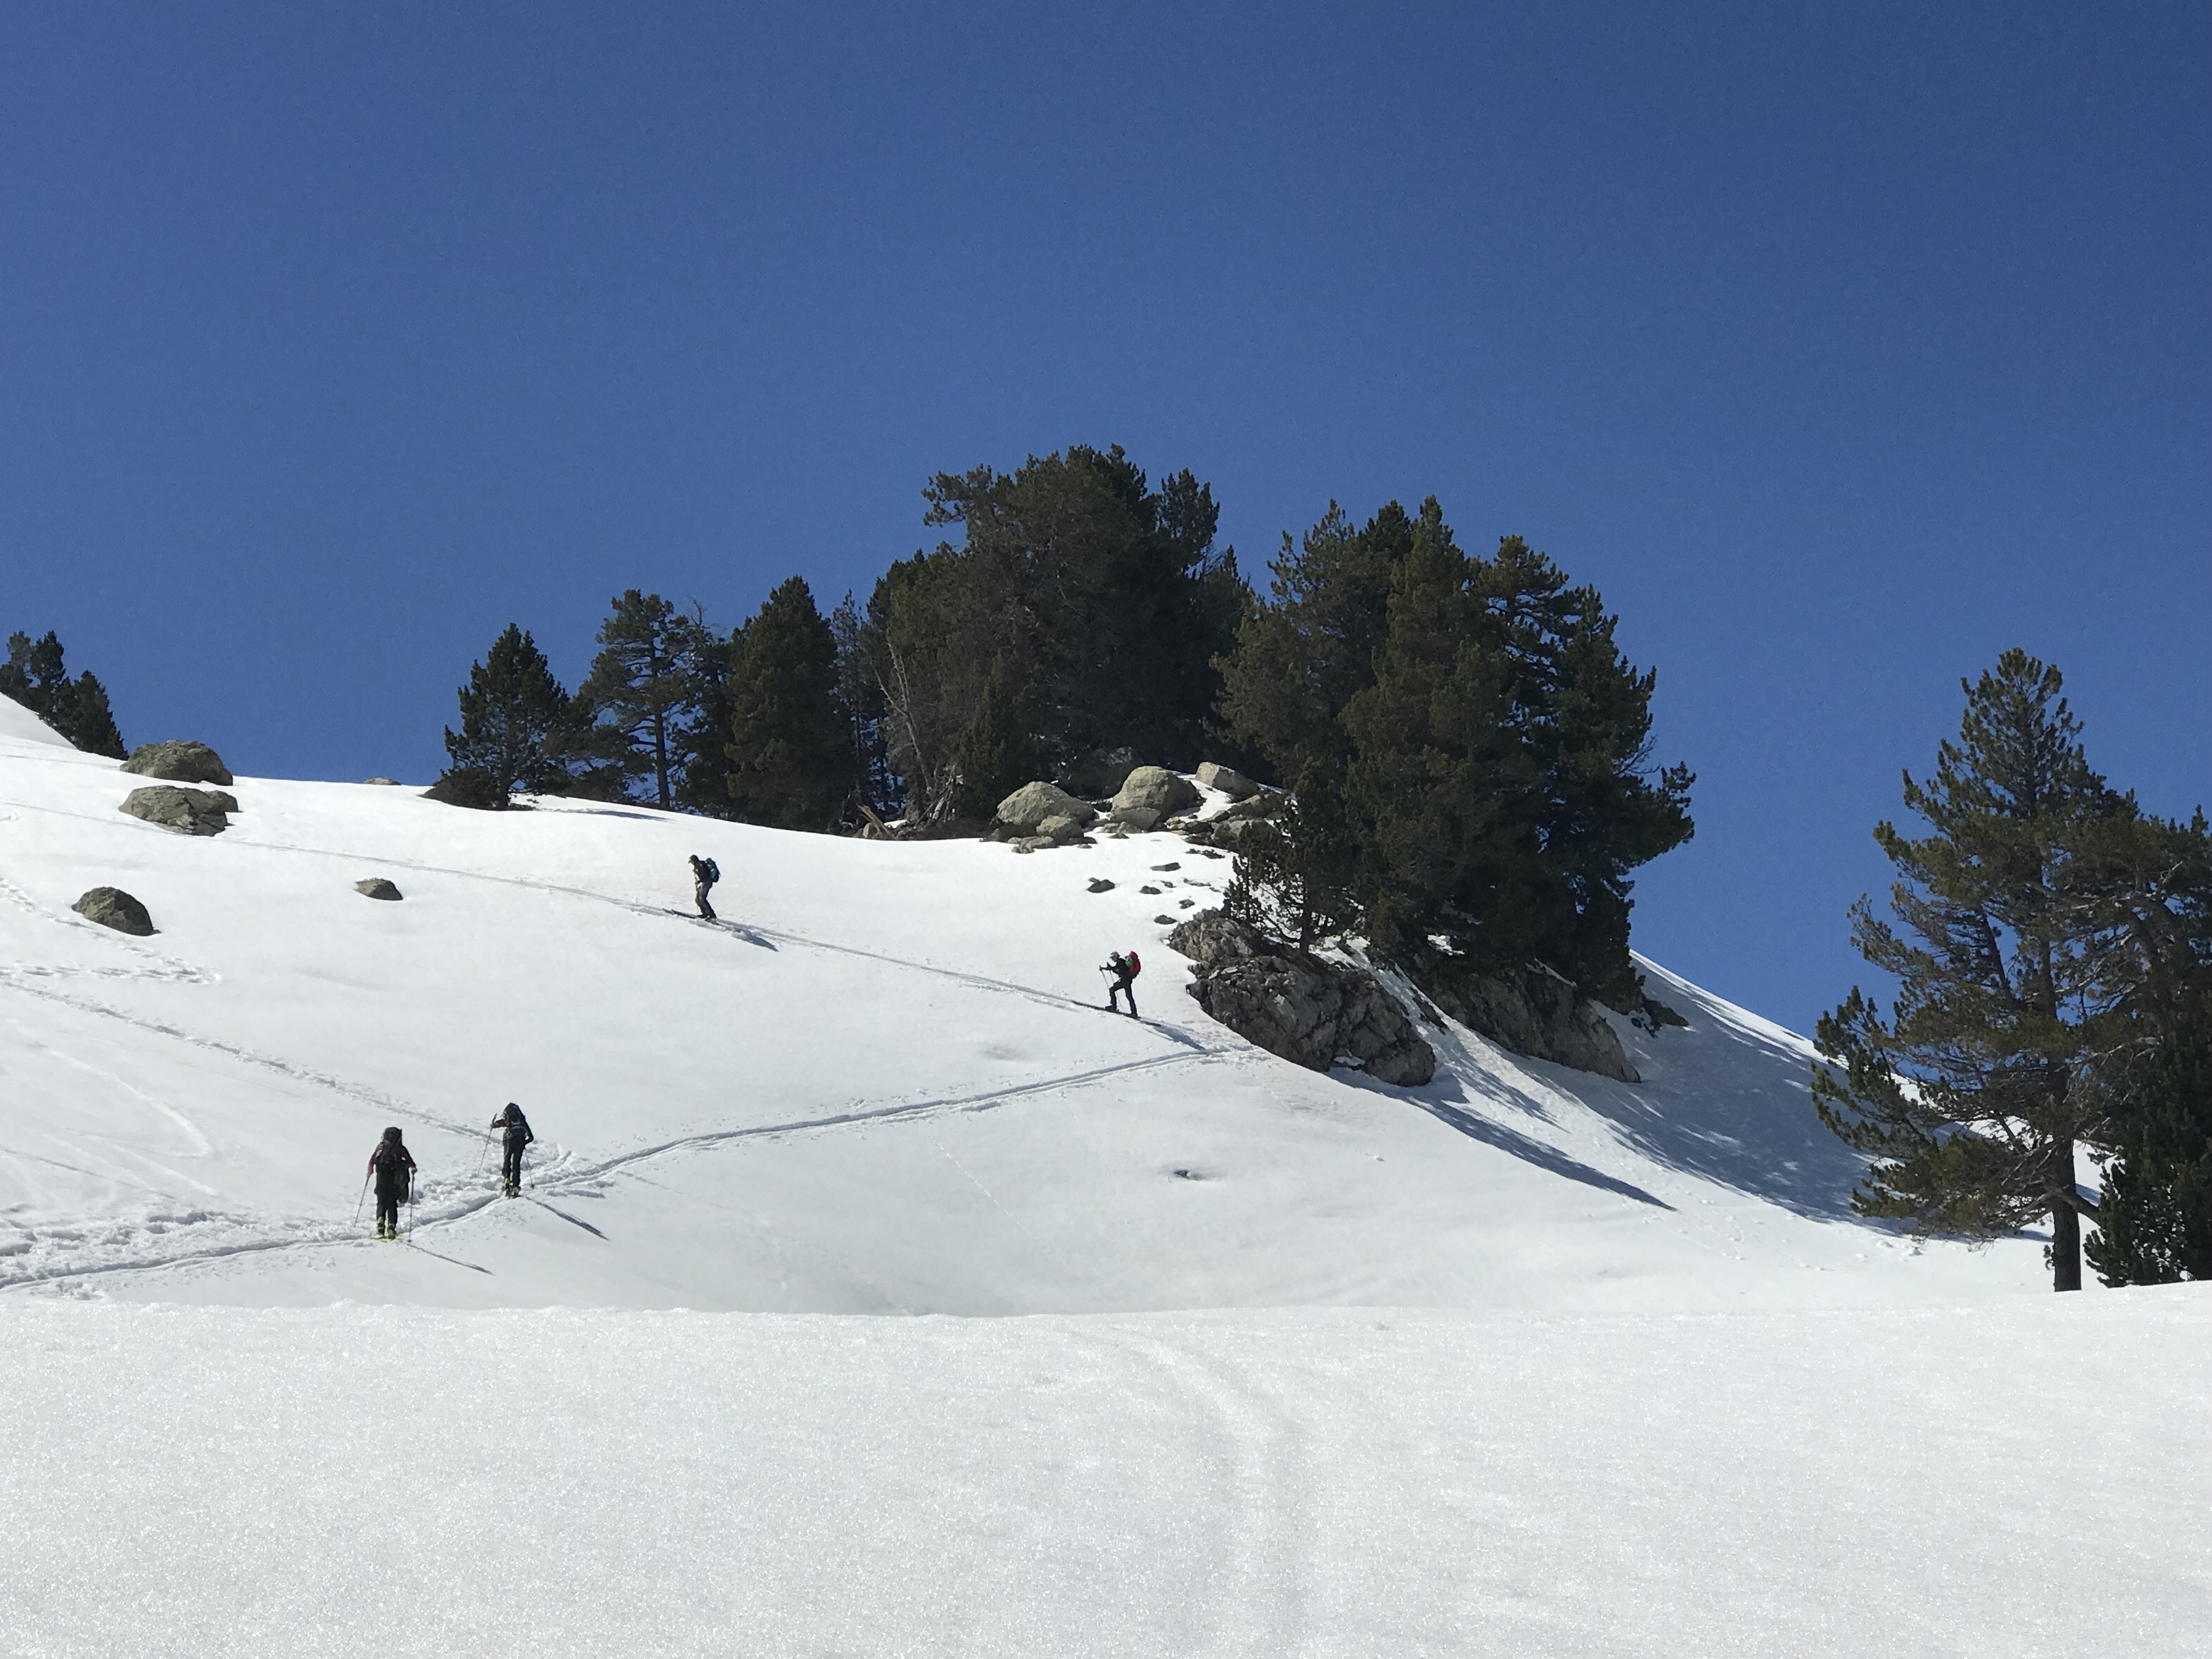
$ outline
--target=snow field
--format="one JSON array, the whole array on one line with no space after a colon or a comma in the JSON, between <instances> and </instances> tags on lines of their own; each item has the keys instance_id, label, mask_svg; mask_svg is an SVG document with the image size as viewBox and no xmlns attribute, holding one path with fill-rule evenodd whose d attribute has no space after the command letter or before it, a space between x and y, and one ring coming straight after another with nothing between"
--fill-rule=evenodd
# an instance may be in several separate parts
<instances>
[{"instance_id":1,"label":"snow field","mask_svg":"<svg viewBox=\"0 0 2212 1659\"><path fill-rule=\"evenodd\" d=\"M0 1304L8 1409L0 1417L0 1500L12 1545L0 1561L0 1623L18 1656L867 1655L1875 1656L2197 1654L2212 1612L2212 1560L2200 1522L2212 1451L2212 1294L2184 1289L1962 1308L1760 1316L1624 1316L1316 1310L1079 1318L863 1320L708 1314L453 1313L351 1307L269 1311Z\"/></svg>"}]
</instances>

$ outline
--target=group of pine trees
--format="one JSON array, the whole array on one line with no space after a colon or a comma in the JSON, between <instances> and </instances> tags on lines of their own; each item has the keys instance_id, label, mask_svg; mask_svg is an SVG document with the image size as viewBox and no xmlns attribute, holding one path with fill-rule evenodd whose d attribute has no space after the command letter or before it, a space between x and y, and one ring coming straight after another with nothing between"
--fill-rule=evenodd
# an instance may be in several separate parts
<instances>
[{"instance_id":1,"label":"group of pine trees","mask_svg":"<svg viewBox=\"0 0 2212 1659\"><path fill-rule=\"evenodd\" d=\"M2212 831L2200 810L2185 823L2148 814L2090 767L2057 670L2015 649L1972 684L1958 742L1942 744L1932 779L1905 779L1905 803L1930 832L1911 839L1885 821L1875 835L1899 873L1886 919L1863 899L1853 912L1856 944L1899 988L1888 1012L1858 989L1817 1026L1816 1103L1825 1122L1874 1160L1854 1202L1863 1214L1903 1219L1919 1230L1989 1240L2048 1217L2054 1288L2079 1289L2083 1254L2108 1285L2212 1278ZM2076 1180L2081 1155L2102 1164L2102 1195L2092 1199Z\"/></svg>"},{"instance_id":2,"label":"group of pine trees","mask_svg":"<svg viewBox=\"0 0 2212 1659\"><path fill-rule=\"evenodd\" d=\"M1486 558L1462 552L1433 499L1413 514L1392 502L1358 528L1336 507L1275 562L1271 597L1256 597L1218 538L1212 489L1182 470L1154 485L1121 449L1072 447L1003 474L988 466L930 480L927 522L960 527L961 538L891 565L862 608L849 598L825 619L803 580L792 577L732 636L635 590L615 601L590 672L570 696L529 635L511 625L470 674L441 789L451 798L501 805L513 790L615 796L781 827L817 830L896 818L920 834L978 828L1008 792L1040 776L1081 791L1115 751L1187 769L1208 751L1242 762L1295 792L1277 832L1247 842L1231 905L1304 948L1349 931L1409 968L1554 972L1619 1007L1641 995L1628 949L1632 872L1690 836L1688 769L1650 768L1651 677L1625 660L1601 598L1515 537Z\"/></svg>"},{"instance_id":3,"label":"group of pine trees","mask_svg":"<svg viewBox=\"0 0 2212 1659\"><path fill-rule=\"evenodd\" d=\"M72 678L65 669L64 647L52 630L36 641L20 630L9 637L7 663L0 668L0 692L25 706L80 750L122 759L127 755L103 684L88 670Z\"/></svg>"},{"instance_id":4,"label":"group of pine trees","mask_svg":"<svg viewBox=\"0 0 2212 1659\"><path fill-rule=\"evenodd\" d=\"M1626 661L1598 592L1571 582L1547 556L1510 536L1487 558L1462 551L1433 497L1413 515L1394 502L1358 527L1336 506L1274 563L1272 602L1250 611L1222 663L1224 721L1295 793L1281 832L1242 858L1230 908L1306 947L1325 934L1356 929L1379 954L1420 971L1549 969L1614 1006L1639 1006L1641 990L1628 951L1631 871L1691 837L1688 769L1650 768L1652 678Z\"/></svg>"}]
</instances>

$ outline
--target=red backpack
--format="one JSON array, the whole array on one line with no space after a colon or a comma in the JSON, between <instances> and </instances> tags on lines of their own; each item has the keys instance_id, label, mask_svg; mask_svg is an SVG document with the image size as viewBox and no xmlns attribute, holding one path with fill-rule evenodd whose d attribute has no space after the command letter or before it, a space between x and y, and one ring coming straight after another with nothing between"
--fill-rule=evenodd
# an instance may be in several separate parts
<instances>
[{"instance_id":1,"label":"red backpack","mask_svg":"<svg viewBox=\"0 0 2212 1659\"><path fill-rule=\"evenodd\" d=\"M1128 977L1133 981L1141 970L1141 966L1138 955L1133 951L1126 954L1125 958Z\"/></svg>"}]
</instances>

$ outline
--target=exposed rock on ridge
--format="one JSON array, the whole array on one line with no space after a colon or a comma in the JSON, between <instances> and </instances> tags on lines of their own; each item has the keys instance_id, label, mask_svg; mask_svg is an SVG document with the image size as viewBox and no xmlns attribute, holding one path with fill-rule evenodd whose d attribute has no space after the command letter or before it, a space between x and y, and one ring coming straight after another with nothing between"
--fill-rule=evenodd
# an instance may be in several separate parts
<instances>
[{"instance_id":1,"label":"exposed rock on ridge","mask_svg":"<svg viewBox=\"0 0 2212 1659\"><path fill-rule=\"evenodd\" d=\"M172 740L137 746L123 763L124 771L173 782L199 783L228 786L235 780L216 750L205 744L190 740Z\"/></svg>"},{"instance_id":2,"label":"exposed rock on ridge","mask_svg":"<svg viewBox=\"0 0 2212 1659\"><path fill-rule=\"evenodd\" d=\"M1168 940L1171 947L1199 963L1188 992L1207 1012L1261 1048L1311 1069L1323 1072L1348 1059L1380 1082L1417 1087L1434 1078L1437 1055L1389 992L1370 973L1298 954L1216 909L1201 912L1176 927Z\"/></svg>"}]
</instances>

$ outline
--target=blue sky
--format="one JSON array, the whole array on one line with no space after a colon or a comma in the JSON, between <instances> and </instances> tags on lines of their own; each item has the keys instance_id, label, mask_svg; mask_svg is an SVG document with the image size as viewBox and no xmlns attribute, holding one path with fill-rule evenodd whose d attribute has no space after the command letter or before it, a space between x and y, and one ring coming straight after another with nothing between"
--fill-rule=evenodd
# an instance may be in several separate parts
<instances>
[{"instance_id":1,"label":"blue sky","mask_svg":"<svg viewBox=\"0 0 2212 1659\"><path fill-rule=\"evenodd\" d=\"M1845 905L1887 878L1867 832L1958 720L1958 682L2017 643L2062 665L2098 764L2164 811L2212 796L2212 11L2193 5L781 7L548 4L0 6L0 629L52 629L109 684L127 739L204 736L242 771L428 779L467 666L509 619L530 627L573 684L612 592L653 588L734 623L793 571L830 602L928 540L919 490L927 474L1091 441L1212 480L1248 573L1336 498L1357 513L1434 493L1469 548L1518 532L1607 594L1632 657L1658 671L1659 757L1697 768L1697 840L1644 873L1637 942L1688 975L1801 1029L1863 975L1845 939Z\"/></svg>"}]
</instances>

